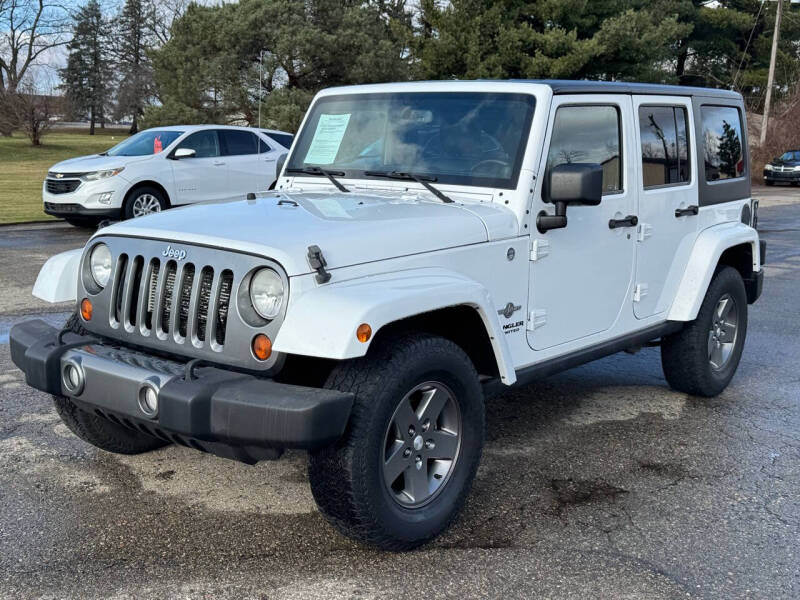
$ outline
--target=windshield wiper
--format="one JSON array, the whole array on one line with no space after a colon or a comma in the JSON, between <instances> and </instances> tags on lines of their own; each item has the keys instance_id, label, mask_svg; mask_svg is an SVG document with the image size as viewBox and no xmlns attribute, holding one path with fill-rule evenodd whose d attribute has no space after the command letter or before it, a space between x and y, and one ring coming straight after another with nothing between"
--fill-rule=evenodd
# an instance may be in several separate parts
<instances>
[{"instance_id":1,"label":"windshield wiper","mask_svg":"<svg viewBox=\"0 0 800 600\"><path fill-rule=\"evenodd\" d=\"M317 167L305 167L303 168L287 168L285 172L292 173L301 173L320 176L325 176L333 183L336 188L345 193L350 191L335 178L345 176L345 173L341 171L331 171Z\"/></svg>"},{"instance_id":2,"label":"windshield wiper","mask_svg":"<svg viewBox=\"0 0 800 600\"><path fill-rule=\"evenodd\" d=\"M446 203L453 203L454 201L446 195L429 183L438 181L435 177L413 174L413 173L393 171L389 172L377 171L366 171L365 175L369 176L380 177L410 181L414 181L422 185L439 199Z\"/></svg>"}]
</instances>

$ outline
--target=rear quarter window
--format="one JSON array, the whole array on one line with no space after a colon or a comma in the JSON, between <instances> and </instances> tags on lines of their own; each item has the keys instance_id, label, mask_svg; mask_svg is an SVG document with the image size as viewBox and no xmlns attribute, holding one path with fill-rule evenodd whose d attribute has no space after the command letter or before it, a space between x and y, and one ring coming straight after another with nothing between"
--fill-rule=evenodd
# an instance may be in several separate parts
<instances>
[{"instance_id":1,"label":"rear quarter window","mask_svg":"<svg viewBox=\"0 0 800 600\"><path fill-rule=\"evenodd\" d=\"M291 147L293 140L294 136L287 134L283 134L269 132L266 135L274 140L287 149Z\"/></svg>"},{"instance_id":2,"label":"rear quarter window","mask_svg":"<svg viewBox=\"0 0 800 600\"><path fill-rule=\"evenodd\" d=\"M706 105L701 107L701 114L703 141L703 156L706 181L710 182L738 178L744 176L746 169L743 146L742 121L739 110L735 107Z\"/></svg>"}]
</instances>

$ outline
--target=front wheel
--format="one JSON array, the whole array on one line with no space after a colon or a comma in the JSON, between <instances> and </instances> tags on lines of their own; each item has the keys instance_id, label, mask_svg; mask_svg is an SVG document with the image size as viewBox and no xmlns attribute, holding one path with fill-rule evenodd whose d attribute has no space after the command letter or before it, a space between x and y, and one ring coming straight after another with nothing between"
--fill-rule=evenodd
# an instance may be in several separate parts
<instances>
[{"instance_id":1,"label":"front wheel","mask_svg":"<svg viewBox=\"0 0 800 600\"><path fill-rule=\"evenodd\" d=\"M710 284L696 319L688 324L680 331L664 338L661 345L662 367L668 383L673 389L698 396L714 397L726 388L736 371L741 357L747 330L747 299L744 284L738 270L727 266L717 270Z\"/></svg>"},{"instance_id":2,"label":"front wheel","mask_svg":"<svg viewBox=\"0 0 800 600\"><path fill-rule=\"evenodd\" d=\"M140 187L129 193L124 205L123 214L125 219L129 219L156 213L163 211L169 206L166 199L161 191L152 187Z\"/></svg>"},{"instance_id":3,"label":"front wheel","mask_svg":"<svg viewBox=\"0 0 800 600\"><path fill-rule=\"evenodd\" d=\"M364 358L343 363L334 369L325 387L355 393L354 405L347 431L337 443L309 455L309 476L312 492L323 515L342 533L359 541L390 550L408 550L433 539L453 522L465 502L480 459L484 434L484 410L482 389L474 366L460 347L445 339L425 334L416 334L385 339Z\"/></svg>"}]
</instances>

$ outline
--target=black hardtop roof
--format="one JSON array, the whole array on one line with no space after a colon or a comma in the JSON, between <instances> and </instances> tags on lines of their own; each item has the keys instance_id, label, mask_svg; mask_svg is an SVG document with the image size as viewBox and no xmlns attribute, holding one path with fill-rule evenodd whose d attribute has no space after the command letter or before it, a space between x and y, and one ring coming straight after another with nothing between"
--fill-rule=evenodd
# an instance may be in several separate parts
<instances>
[{"instance_id":1,"label":"black hardtop roof","mask_svg":"<svg viewBox=\"0 0 800 600\"><path fill-rule=\"evenodd\" d=\"M512 80L524 83L535 83L550 86L555 95L572 94L598 94L603 93L682 96L696 96L713 97L731 100L741 100L742 96L738 92L720 89L645 83L594 81L589 80Z\"/></svg>"}]
</instances>

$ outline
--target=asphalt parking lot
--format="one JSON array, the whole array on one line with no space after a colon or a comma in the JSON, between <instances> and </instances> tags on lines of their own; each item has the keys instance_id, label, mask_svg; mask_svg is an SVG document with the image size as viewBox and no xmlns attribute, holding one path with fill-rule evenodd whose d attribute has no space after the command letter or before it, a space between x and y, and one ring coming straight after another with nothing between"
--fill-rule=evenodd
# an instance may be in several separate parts
<instances>
[{"instance_id":1,"label":"asphalt parking lot","mask_svg":"<svg viewBox=\"0 0 800 600\"><path fill-rule=\"evenodd\" d=\"M763 298L751 309L748 338L739 372L722 396L708 401L669 391L662 376L658 348L647 348L634 355L620 354L505 394L488 403L488 439L479 473L465 512L453 528L433 544L407 554L384 553L361 547L339 536L316 511L306 479L304 454L290 453L280 461L250 467L176 446L133 458L110 455L80 442L59 422L48 397L27 387L9 359L7 329L26 315L47 310L49 320L64 320L66 307L49 307L29 296L37 270L50 254L82 245L90 233L59 225L0 228L0 511L0 597L139 598L409 598L460 597L635 598L800 598L800 239L800 193L789 188L761 189L760 231L769 244Z\"/></svg>"}]
</instances>

